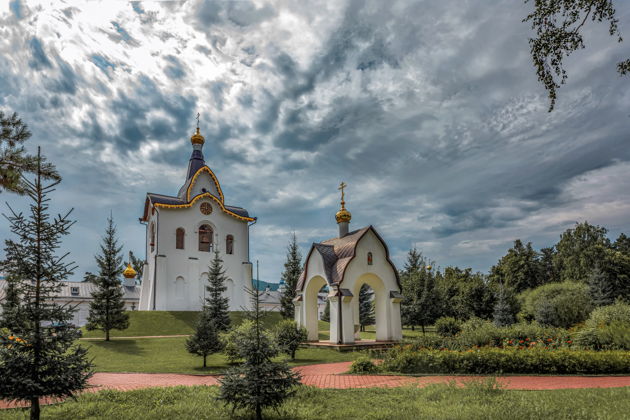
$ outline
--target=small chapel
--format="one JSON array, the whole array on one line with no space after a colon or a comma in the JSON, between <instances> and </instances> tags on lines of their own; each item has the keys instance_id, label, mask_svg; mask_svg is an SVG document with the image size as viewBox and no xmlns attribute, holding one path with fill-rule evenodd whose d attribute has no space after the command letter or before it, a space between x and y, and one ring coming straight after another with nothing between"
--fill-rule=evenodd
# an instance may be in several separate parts
<instances>
[{"instance_id":1,"label":"small chapel","mask_svg":"<svg viewBox=\"0 0 630 420\"><path fill-rule=\"evenodd\" d=\"M295 311L295 321L307 329L309 341L318 341L318 313L317 300L319 292L327 288L329 292L327 298L330 304L329 344L353 344L360 340L359 331L359 293L363 284L367 284L373 291L373 299L375 310L376 341L387 342L402 340L402 329L400 309L402 298L400 281L398 271L389 257L389 251L385 242L372 225L352 231L348 231L352 215L345 207L344 190L346 184L342 183L340 187L341 193L341 207L336 216L339 232L338 236L318 243L313 243L305 261L304 268L296 286Z\"/></svg>"},{"instance_id":2,"label":"small chapel","mask_svg":"<svg viewBox=\"0 0 630 420\"><path fill-rule=\"evenodd\" d=\"M175 196L152 193L147 193L140 222L146 226L146 263L143 271L139 305L139 310L182 311L200 311L205 299L208 269L217 250L223 262L223 267L228 278L226 284L230 310L237 311L249 307L249 299L245 289L252 289L252 267L249 256L249 227L257 221L243 208L226 204L224 195L217 177L206 163L202 151L205 140L197 126L196 132L191 138L192 149L185 180Z\"/></svg>"}]
</instances>

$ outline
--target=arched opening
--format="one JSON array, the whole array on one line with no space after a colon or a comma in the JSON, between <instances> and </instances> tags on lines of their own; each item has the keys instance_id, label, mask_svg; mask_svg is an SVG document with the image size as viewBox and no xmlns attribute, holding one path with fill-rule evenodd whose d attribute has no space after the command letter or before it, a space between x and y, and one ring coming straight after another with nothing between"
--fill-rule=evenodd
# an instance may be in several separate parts
<instances>
[{"instance_id":1,"label":"arched opening","mask_svg":"<svg viewBox=\"0 0 630 420\"><path fill-rule=\"evenodd\" d=\"M233 235L227 235L226 238L226 254L233 254L233 249L234 239Z\"/></svg>"},{"instance_id":2,"label":"arched opening","mask_svg":"<svg viewBox=\"0 0 630 420\"><path fill-rule=\"evenodd\" d=\"M181 299L182 299L186 296L184 296L185 292L185 281L183 277L182 276L178 276L175 281L175 294L176 298Z\"/></svg>"},{"instance_id":3,"label":"arched opening","mask_svg":"<svg viewBox=\"0 0 630 420\"><path fill-rule=\"evenodd\" d=\"M207 224L204 224L199 227L198 235L199 241L199 251L206 252L210 252L212 247L213 237L213 231L211 226Z\"/></svg>"},{"instance_id":4,"label":"arched opening","mask_svg":"<svg viewBox=\"0 0 630 420\"><path fill-rule=\"evenodd\" d=\"M151 223L150 228L150 248L151 252L154 252L155 248L155 223Z\"/></svg>"},{"instance_id":5,"label":"arched opening","mask_svg":"<svg viewBox=\"0 0 630 420\"><path fill-rule=\"evenodd\" d=\"M184 249L184 245L185 231L182 227L176 229L176 249Z\"/></svg>"},{"instance_id":6,"label":"arched opening","mask_svg":"<svg viewBox=\"0 0 630 420\"><path fill-rule=\"evenodd\" d=\"M318 293L323 287L327 285L325 279L320 276L315 276L310 279L307 284L303 293L304 317L305 315L304 324L307 330L308 334L307 340L311 341L318 341L319 337L318 305Z\"/></svg>"},{"instance_id":7,"label":"arched opening","mask_svg":"<svg viewBox=\"0 0 630 420\"><path fill-rule=\"evenodd\" d=\"M375 325L376 341L386 341L391 339L389 332L387 310L388 312L388 294L383 281L381 278L372 273L366 273L359 277L354 284L352 292L355 297L352 301L355 329L357 333L354 338L358 338L358 333L361 328L361 290L363 287L364 301L369 298L369 304L367 302L364 307L364 313L369 305L373 306L373 321L371 324Z\"/></svg>"}]
</instances>

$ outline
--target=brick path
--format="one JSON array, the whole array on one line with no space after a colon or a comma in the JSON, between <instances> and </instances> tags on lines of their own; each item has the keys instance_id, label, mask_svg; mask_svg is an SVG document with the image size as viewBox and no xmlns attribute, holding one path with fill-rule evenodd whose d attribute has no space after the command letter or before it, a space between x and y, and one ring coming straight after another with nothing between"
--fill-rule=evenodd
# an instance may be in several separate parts
<instances>
[{"instance_id":1,"label":"brick path","mask_svg":"<svg viewBox=\"0 0 630 420\"><path fill-rule=\"evenodd\" d=\"M343 389L347 388L392 387L413 384L420 386L438 383L447 383L451 381L461 384L473 380L482 380L484 376L423 376L419 377L399 376L359 375L342 375L349 370L351 362L309 365L294 368L303 375L302 383L321 388ZM96 373L90 380L91 387L87 392L93 392L103 389L114 389L124 391L152 387L207 385L218 385L218 377L209 375L163 374L137 373ZM537 390L565 389L574 388L602 388L630 386L630 376L503 376L496 379L508 389ZM0 400L0 409L17 406Z\"/></svg>"}]
</instances>

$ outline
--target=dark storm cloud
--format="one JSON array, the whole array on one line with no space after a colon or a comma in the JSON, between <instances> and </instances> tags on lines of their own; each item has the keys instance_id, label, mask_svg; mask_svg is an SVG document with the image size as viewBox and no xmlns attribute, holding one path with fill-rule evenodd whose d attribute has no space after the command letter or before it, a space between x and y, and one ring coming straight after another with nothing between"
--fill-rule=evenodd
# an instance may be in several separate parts
<instances>
[{"instance_id":1,"label":"dark storm cloud","mask_svg":"<svg viewBox=\"0 0 630 420\"><path fill-rule=\"evenodd\" d=\"M34 36L29 42L29 46L31 50L32 54L32 60L29 61L29 64L32 68L37 69L50 68L52 65L45 52L39 39Z\"/></svg>"}]
</instances>

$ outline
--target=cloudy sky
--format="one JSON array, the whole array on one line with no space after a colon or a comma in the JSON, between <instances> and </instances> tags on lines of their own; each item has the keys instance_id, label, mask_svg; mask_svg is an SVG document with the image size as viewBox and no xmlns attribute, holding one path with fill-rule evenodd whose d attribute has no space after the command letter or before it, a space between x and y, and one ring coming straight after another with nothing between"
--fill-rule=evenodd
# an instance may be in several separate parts
<instances>
[{"instance_id":1,"label":"cloudy sky","mask_svg":"<svg viewBox=\"0 0 630 420\"><path fill-rule=\"evenodd\" d=\"M78 264L76 279L94 268L94 258L107 216L112 210L124 247L143 255L144 227L138 223L147 191L174 195L184 180L196 112L200 113L206 161L219 177L227 203L247 208L259 221L251 230L252 258L261 261L261 279L278 282L290 233L295 231L304 253L312 242L335 236L339 181L348 182L347 199L354 229L373 223L389 244L395 262L401 266L408 248L415 245L441 266L458 265L486 272L518 237L538 248L554 244L562 231L582 219L608 227L613 238L621 231L630 232L630 79L617 76L614 63L630 56L630 42L617 44L604 26L586 26L587 48L568 59L569 83L560 90L556 111L548 114L546 93L537 81L528 53L529 26L521 22L532 6L520 0L330 1L200 1L165 2L0 0L0 110L17 112L32 127L31 152L39 144L65 177L53 198L60 209L74 207L77 223L65 244ZM630 2L617 1L621 32L630 38ZM26 200L2 192L0 199L20 208ZM0 225L0 238L8 237L6 222Z\"/></svg>"}]
</instances>

